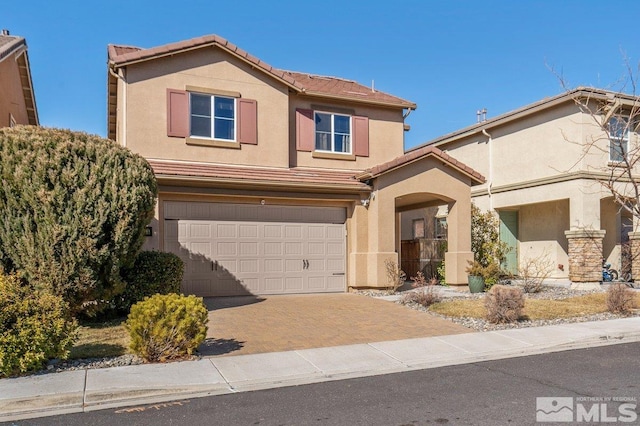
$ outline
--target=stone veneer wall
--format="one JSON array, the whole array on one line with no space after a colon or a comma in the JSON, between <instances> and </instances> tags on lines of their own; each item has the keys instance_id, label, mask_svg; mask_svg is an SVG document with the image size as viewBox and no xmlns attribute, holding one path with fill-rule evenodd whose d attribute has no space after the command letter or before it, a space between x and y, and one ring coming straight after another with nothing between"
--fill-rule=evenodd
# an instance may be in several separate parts
<instances>
[{"instance_id":1,"label":"stone veneer wall","mask_svg":"<svg viewBox=\"0 0 640 426\"><path fill-rule=\"evenodd\" d=\"M631 255L631 271L633 279L640 282L640 232L631 232L627 235L629 235Z\"/></svg>"},{"instance_id":2,"label":"stone veneer wall","mask_svg":"<svg viewBox=\"0 0 640 426\"><path fill-rule=\"evenodd\" d=\"M569 272L569 279L573 282L597 282L602 281L602 267L604 230L571 230L565 232L568 242Z\"/></svg>"}]
</instances>

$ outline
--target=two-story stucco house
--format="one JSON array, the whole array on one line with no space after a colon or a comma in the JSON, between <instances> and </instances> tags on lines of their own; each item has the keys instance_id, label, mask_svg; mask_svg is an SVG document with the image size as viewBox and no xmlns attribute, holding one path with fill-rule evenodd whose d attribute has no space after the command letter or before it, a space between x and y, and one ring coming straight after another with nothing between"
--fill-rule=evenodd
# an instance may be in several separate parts
<instances>
[{"instance_id":1,"label":"two-story stucco house","mask_svg":"<svg viewBox=\"0 0 640 426\"><path fill-rule=\"evenodd\" d=\"M639 98L593 88L578 88L473 125L431 141L423 145L440 148L486 176L486 182L472 189L473 201L483 210L490 210L499 214L501 238L512 247L506 266L513 272L517 272L518 264L529 258L547 258L553 277L570 279L575 282L597 282L602 280L601 259L606 258L620 271L621 266L620 248L634 226L631 215L614 202L611 192L601 184L620 172L620 152L616 145L622 141L626 153L639 138L633 127L623 126L625 134L619 134L626 115L639 105ZM626 179L620 175L619 184L623 185Z\"/></svg>"},{"instance_id":2,"label":"two-story stucco house","mask_svg":"<svg viewBox=\"0 0 640 426\"><path fill-rule=\"evenodd\" d=\"M466 284L465 264L470 257L470 187L484 181L480 174L432 146L404 154L405 116L416 104L348 80L276 69L220 37L213 35L147 49L112 45L108 47L108 136L149 160L159 181L159 200L146 247L178 253L187 263L183 291L204 296L218 295L341 292L353 287L387 287L385 260L398 261L400 234L399 215L401 211L446 203L449 207L447 269L449 283Z\"/></svg>"},{"instance_id":3,"label":"two-story stucco house","mask_svg":"<svg viewBox=\"0 0 640 426\"><path fill-rule=\"evenodd\" d=\"M0 35L0 127L10 127L20 124L38 125L39 124L27 50L27 44L24 38L10 35L9 30L1 30Z\"/></svg>"}]
</instances>

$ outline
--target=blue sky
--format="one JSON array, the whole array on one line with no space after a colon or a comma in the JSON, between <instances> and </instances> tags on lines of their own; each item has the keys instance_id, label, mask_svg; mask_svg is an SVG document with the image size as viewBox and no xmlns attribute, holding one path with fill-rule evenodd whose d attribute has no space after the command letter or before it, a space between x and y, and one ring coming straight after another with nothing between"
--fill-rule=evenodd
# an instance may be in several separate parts
<instances>
[{"instance_id":1,"label":"blue sky","mask_svg":"<svg viewBox=\"0 0 640 426\"><path fill-rule=\"evenodd\" d=\"M376 88L415 102L419 106L407 120L412 129L406 136L405 144L408 148L475 123L477 110L486 107L490 118L563 91L558 79L548 68L553 67L564 76L570 87L584 85L620 89L619 79L628 76L625 56L637 73L640 56L640 44L634 19L640 15L640 1L618 1L614 3L599 1L427 1L407 0L399 2L373 0L369 1L325 0L321 2L238 0L224 2L215 0L183 2L159 0L61 1L26 0L5 2L0 13L0 26L27 39L38 108L42 125L82 130L104 136L106 132L106 48L109 43L151 47L207 34L218 34L277 68L355 79L369 86L374 79Z\"/></svg>"}]
</instances>

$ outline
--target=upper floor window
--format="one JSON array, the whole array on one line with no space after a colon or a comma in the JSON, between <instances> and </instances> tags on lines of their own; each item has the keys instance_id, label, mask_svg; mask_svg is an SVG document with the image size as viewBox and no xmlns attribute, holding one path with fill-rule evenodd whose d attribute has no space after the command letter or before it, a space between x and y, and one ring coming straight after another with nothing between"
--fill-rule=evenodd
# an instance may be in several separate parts
<instances>
[{"instance_id":1,"label":"upper floor window","mask_svg":"<svg viewBox=\"0 0 640 426\"><path fill-rule=\"evenodd\" d=\"M235 141L236 117L236 103L234 98L225 97L195 93L190 93L190 135L194 137L198 137L229 141Z\"/></svg>"},{"instance_id":2,"label":"upper floor window","mask_svg":"<svg viewBox=\"0 0 640 426\"><path fill-rule=\"evenodd\" d=\"M622 117L612 117L609 121L608 128L610 147L610 154L609 159L613 162L623 162L628 152L629 134L629 122L628 118Z\"/></svg>"},{"instance_id":3,"label":"upper floor window","mask_svg":"<svg viewBox=\"0 0 640 426\"><path fill-rule=\"evenodd\" d=\"M351 154L351 116L329 113L315 112L315 149L319 151L325 151L330 152Z\"/></svg>"},{"instance_id":4,"label":"upper floor window","mask_svg":"<svg viewBox=\"0 0 640 426\"><path fill-rule=\"evenodd\" d=\"M414 219L412 222L412 227L413 239L425 238L426 235L425 230L425 220L423 219Z\"/></svg>"}]
</instances>

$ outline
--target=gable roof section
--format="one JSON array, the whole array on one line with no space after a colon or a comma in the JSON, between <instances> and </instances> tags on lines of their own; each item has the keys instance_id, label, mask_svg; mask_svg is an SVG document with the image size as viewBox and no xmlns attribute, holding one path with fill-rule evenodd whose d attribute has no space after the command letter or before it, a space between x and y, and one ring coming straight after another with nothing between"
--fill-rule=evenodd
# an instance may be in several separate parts
<instances>
[{"instance_id":1,"label":"gable roof section","mask_svg":"<svg viewBox=\"0 0 640 426\"><path fill-rule=\"evenodd\" d=\"M576 99L588 99L606 101L620 100L623 104L640 105L640 97L625 94L591 87L581 87L574 89L552 97L549 97L517 109L479 123L466 127L456 131L436 138L409 150L409 152L431 145L439 147L475 134L487 130L510 123L528 116L568 102L575 102Z\"/></svg>"},{"instance_id":2,"label":"gable roof section","mask_svg":"<svg viewBox=\"0 0 640 426\"><path fill-rule=\"evenodd\" d=\"M39 120L36 105L30 68L27 51L27 45L26 40L22 37L8 35L3 33L0 34L0 62L6 60L15 54L17 64L18 64L19 73L29 124L34 125L39 125Z\"/></svg>"},{"instance_id":3,"label":"gable roof section","mask_svg":"<svg viewBox=\"0 0 640 426\"><path fill-rule=\"evenodd\" d=\"M426 146L407 153L388 162L376 166L356 176L356 178L362 181L374 178L425 158L429 157L433 157L443 162L443 164L456 170L464 175L468 176L471 180L473 185L481 184L485 182L485 178L478 172L434 146Z\"/></svg>"},{"instance_id":4,"label":"gable roof section","mask_svg":"<svg viewBox=\"0 0 640 426\"><path fill-rule=\"evenodd\" d=\"M215 35L207 35L200 37L147 49L128 46L108 45L108 53L110 66L115 69L131 64L143 62L192 50L215 46L224 50L286 85L295 92L313 96L336 98L391 107L415 109L417 104L383 92L373 90L354 81L337 78L287 71L275 68L219 36Z\"/></svg>"},{"instance_id":5,"label":"gable roof section","mask_svg":"<svg viewBox=\"0 0 640 426\"><path fill-rule=\"evenodd\" d=\"M303 191L353 193L370 192L370 186L354 178L354 171L348 171L318 169L296 168L287 169L283 168L254 167L221 165L176 161L166 161L149 159L148 161L159 179L188 181L192 182L215 183L222 186L242 185L253 189L258 188L298 188Z\"/></svg>"}]
</instances>

